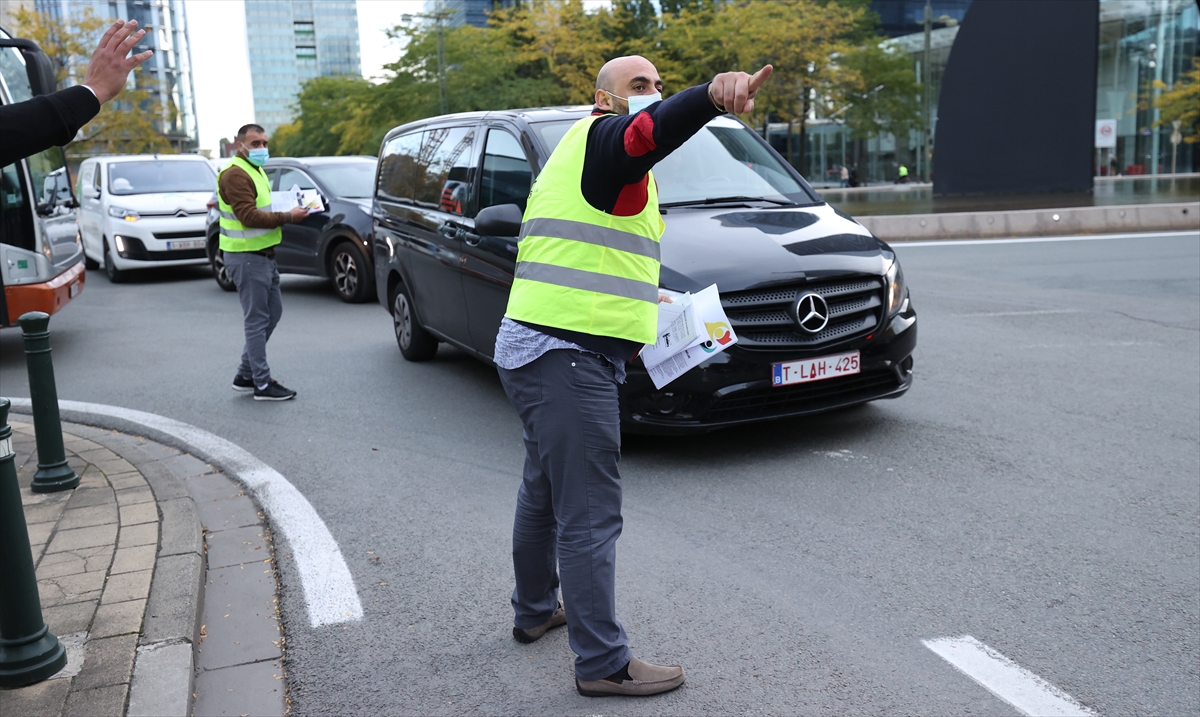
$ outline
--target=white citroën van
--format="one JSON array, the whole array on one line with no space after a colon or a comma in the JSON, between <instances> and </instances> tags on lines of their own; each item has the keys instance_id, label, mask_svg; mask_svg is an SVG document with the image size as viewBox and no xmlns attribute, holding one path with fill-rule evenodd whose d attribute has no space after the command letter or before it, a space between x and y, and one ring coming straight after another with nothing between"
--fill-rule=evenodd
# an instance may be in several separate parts
<instances>
[{"instance_id":1,"label":"white citro\u00ebn van","mask_svg":"<svg viewBox=\"0 0 1200 717\"><path fill-rule=\"evenodd\" d=\"M216 176L209 161L202 155L152 155L100 156L87 159L80 165L78 191L80 205L78 219L87 266L92 269L102 266L112 282L125 281L130 270L166 266L203 265L208 263L205 241L206 204L216 185Z\"/></svg>"}]
</instances>

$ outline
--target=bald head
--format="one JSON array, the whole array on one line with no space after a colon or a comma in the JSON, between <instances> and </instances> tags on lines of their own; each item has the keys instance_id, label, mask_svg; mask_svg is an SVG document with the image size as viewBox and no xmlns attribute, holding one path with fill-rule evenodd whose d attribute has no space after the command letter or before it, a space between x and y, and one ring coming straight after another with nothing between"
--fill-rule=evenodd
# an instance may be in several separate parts
<instances>
[{"instance_id":1,"label":"bald head","mask_svg":"<svg viewBox=\"0 0 1200 717\"><path fill-rule=\"evenodd\" d=\"M626 102L622 98L638 95L650 95L662 90L662 81L654 65L644 57L634 55L616 58L608 62L602 67L597 76L595 98L595 104L600 109L623 113L628 111Z\"/></svg>"}]
</instances>

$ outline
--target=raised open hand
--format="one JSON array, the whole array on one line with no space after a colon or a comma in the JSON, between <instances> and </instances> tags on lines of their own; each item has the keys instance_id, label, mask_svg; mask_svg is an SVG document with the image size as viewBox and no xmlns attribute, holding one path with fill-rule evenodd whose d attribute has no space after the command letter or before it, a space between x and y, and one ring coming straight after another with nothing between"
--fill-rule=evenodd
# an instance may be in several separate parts
<instances>
[{"instance_id":1,"label":"raised open hand","mask_svg":"<svg viewBox=\"0 0 1200 717\"><path fill-rule=\"evenodd\" d=\"M717 108L737 115L752 112L754 105L754 98L758 90L770 76L773 70L772 65L768 64L752 75L742 72L721 73L715 76L710 85L709 98Z\"/></svg>"},{"instance_id":2,"label":"raised open hand","mask_svg":"<svg viewBox=\"0 0 1200 717\"><path fill-rule=\"evenodd\" d=\"M129 52L145 34L145 30L137 30L137 20L126 22L118 19L106 32L101 39L88 65L84 83L95 92L98 100L103 104L114 98L125 86L129 73L152 55L153 51L146 51L133 56L128 56Z\"/></svg>"}]
</instances>

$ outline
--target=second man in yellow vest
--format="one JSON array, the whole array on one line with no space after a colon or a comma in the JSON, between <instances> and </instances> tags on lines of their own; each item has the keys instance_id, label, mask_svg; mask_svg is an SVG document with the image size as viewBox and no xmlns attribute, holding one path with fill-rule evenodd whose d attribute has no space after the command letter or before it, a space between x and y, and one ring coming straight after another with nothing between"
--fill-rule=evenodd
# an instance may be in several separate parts
<instances>
[{"instance_id":1,"label":"second man in yellow vest","mask_svg":"<svg viewBox=\"0 0 1200 717\"><path fill-rule=\"evenodd\" d=\"M260 125L249 124L240 128L237 134L238 152L218 176L219 241L226 269L237 288L244 315L245 348L231 388L238 392L253 392L256 401L282 401L294 398L297 394L272 378L266 358L266 344L282 314L279 272L275 260L275 246L282 242L282 225L302 220L309 213L303 207L295 207L289 212L271 212L271 187L262 166L269 157L267 133Z\"/></svg>"}]
</instances>

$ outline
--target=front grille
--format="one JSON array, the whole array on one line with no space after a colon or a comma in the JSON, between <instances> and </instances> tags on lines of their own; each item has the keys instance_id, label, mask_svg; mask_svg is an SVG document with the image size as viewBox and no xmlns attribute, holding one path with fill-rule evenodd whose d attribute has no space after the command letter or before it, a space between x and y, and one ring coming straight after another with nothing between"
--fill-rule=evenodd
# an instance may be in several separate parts
<instances>
[{"instance_id":1,"label":"front grille","mask_svg":"<svg viewBox=\"0 0 1200 717\"><path fill-rule=\"evenodd\" d=\"M900 387L896 374L888 368L861 374L775 388L769 387L741 391L715 399L704 419L708 422L726 422L812 412L878 397Z\"/></svg>"},{"instance_id":2,"label":"front grille","mask_svg":"<svg viewBox=\"0 0 1200 717\"><path fill-rule=\"evenodd\" d=\"M881 324L884 286L881 278L871 276L813 282L760 290L723 293L721 297L723 307L738 337L738 345L741 349L774 351L818 347L826 343L849 338L872 331ZM795 311L796 301L806 293L817 293L827 301L830 313L827 326L815 335L798 327Z\"/></svg>"}]
</instances>

